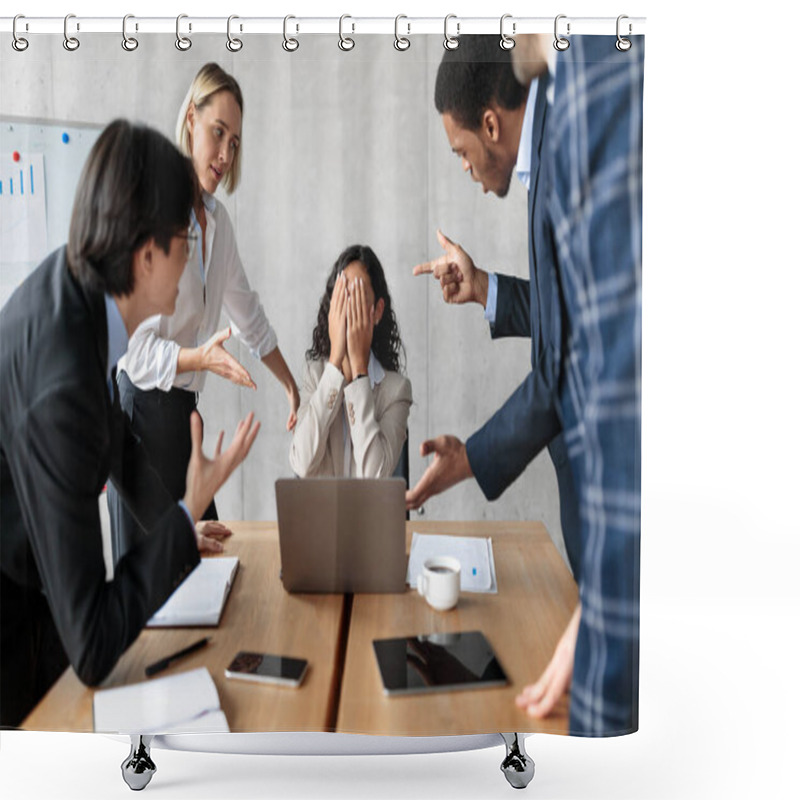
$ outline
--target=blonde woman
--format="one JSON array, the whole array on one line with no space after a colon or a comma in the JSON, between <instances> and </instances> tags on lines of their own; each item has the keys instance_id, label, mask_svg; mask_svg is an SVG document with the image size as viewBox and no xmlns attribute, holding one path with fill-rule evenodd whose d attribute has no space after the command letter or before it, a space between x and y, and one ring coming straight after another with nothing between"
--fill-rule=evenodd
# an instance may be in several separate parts
<instances>
[{"instance_id":1,"label":"blonde woman","mask_svg":"<svg viewBox=\"0 0 800 800\"><path fill-rule=\"evenodd\" d=\"M237 248L233 227L225 207L214 196L220 184L230 193L236 189L241 176L243 98L238 82L214 62L203 66L193 80L178 115L176 133L179 148L191 158L198 184L189 233L194 249L181 279L174 315L154 317L139 327L131 338L125 358L120 363L118 378L121 403L169 492L177 499L184 495L186 471L191 450L189 420L209 371L244 387L257 388L249 373L224 347L233 332L272 373L285 389L289 407L287 430L294 430L300 400L297 386L277 344L277 338L256 293L250 287ZM135 538L137 526L114 491L108 493L116 559L126 551ZM205 535L225 535L229 532L217 522L203 527ZM217 331L223 308L232 321L233 326ZM213 500L203 519L218 519ZM210 542L210 549L222 549L218 542Z\"/></svg>"}]
</instances>

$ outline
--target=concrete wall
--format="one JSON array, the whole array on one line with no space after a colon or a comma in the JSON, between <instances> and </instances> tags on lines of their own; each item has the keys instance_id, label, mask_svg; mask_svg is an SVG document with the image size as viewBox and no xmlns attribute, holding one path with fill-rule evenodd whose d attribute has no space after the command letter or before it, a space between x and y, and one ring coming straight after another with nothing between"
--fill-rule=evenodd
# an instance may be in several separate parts
<instances>
[{"instance_id":1,"label":"concrete wall","mask_svg":"<svg viewBox=\"0 0 800 800\"><path fill-rule=\"evenodd\" d=\"M326 274L341 249L357 241L371 245L384 265L394 299L415 399L409 419L412 484L426 466L417 453L421 440L448 432L465 438L481 425L515 388L529 369L529 343L523 340L491 342L480 307L446 307L434 280L410 276L413 265L441 254L434 234L438 226L466 249L481 266L527 276L526 196L515 179L507 199L486 196L464 173L450 149L433 102L433 85L442 50L440 37L416 37L409 52L396 53L389 37L360 36L352 53L340 53L334 36L305 37L298 52L286 54L275 36L247 37L241 53L229 54L222 38L197 37L188 53L177 52L172 35L141 36L138 51L124 53L117 35L86 35L76 53L63 51L60 37L35 38L23 55L3 47L0 110L6 115L100 123L122 116L147 122L173 138L177 110L196 71L206 61L215 60L239 80L245 99L243 130L243 180L234 196L218 195L232 215L245 268L277 332L283 354L299 381ZM253 408L263 429L247 462L220 492L217 501L222 518L275 519L274 480L289 473L286 399L278 383L236 342L230 348L252 373L259 387L256 393L238 388L210 375L201 402L210 442L221 426L230 433L236 421ZM547 453L540 456L498 502L487 503L474 480L426 503L428 519L542 519L559 540L557 485Z\"/></svg>"}]
</instances>

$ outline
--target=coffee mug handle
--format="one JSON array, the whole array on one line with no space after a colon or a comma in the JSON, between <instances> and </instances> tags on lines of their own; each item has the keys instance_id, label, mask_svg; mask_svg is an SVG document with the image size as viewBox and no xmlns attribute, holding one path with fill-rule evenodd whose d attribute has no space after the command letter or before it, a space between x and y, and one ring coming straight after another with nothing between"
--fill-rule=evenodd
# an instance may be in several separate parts
<instances>
[{"instance_id":1,"label":"coffee mug handle","mask_svg":"<svg viewBox=\"0 0 800 800\"><path fill-rule=\"evenodd\" d=\"M425 585L426 584L425 575L420 573L417 578L417 590L419 594L425 597L427 588Z\"/></svg>"}]
</instances>

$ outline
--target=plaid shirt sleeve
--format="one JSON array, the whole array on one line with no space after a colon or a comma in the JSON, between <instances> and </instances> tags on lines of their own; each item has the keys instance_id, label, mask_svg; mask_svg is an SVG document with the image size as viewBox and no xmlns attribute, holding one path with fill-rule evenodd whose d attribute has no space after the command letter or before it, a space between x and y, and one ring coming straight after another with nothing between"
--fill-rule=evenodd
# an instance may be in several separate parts
<instances>
[{"instance_id":1,"label":"plaid shirt sleeve","mask_svg":"<svg viewBox=\"0 0 800 800\"><path fill-rule=\"evenodd\" d=\"M570 460L579 494L583 559L579 580L582 614L575 655L570 714L571 734L595 736L629 733L638 729L640 488L641 456L641 334L642 119L644 39L636 36L628 53L615 50L615 37L572 37L570 49L558 55L550 136L551 185L548 192L548 210L564 307L564 344L559 404Z\"/></svg>"}]
</instances>

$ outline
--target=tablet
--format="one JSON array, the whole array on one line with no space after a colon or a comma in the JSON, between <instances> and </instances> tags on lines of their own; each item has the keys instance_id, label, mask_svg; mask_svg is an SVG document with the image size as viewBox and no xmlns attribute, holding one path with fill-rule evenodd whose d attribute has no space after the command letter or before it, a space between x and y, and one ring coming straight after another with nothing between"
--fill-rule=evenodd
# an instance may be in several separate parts
<instances>
[{"instance_id":1,"label":"tablet","mask_svg":"<svg viewBox=\"0 0 800 800\"><path fill-rule=\"evenodd\" d=\"M508 679L490 644L480 631L440 633L388 639L374 640L373 645L385 694L392 695L493 687L507 685Z\"/></svg>"}]
</instances>

